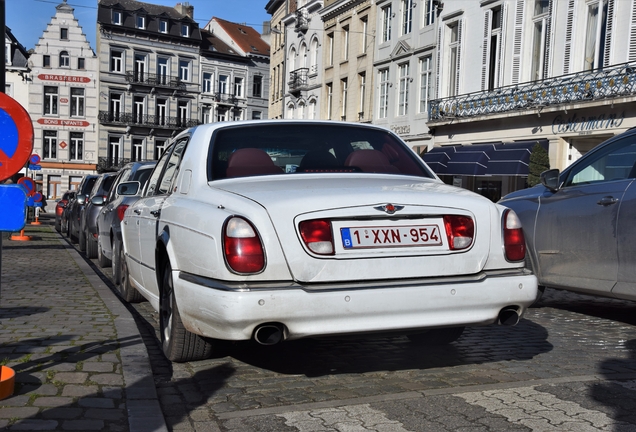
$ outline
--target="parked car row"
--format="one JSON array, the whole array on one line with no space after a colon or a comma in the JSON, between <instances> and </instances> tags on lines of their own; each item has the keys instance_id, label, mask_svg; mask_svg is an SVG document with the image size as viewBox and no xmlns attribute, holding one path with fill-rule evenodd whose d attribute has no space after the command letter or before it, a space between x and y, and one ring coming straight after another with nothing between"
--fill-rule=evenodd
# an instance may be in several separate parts
<instances>
[{"instance_id":1,"label":"parked car row","mask_svg":"<svg viewBox=\"0 0 636 432\"><path fill-rule=\"evenodd\" d=\"M112 172L95 175L86 175L80 183L76 191L67 191L56 205L56 229L67 236L71 242L77 243L80 250L90 259L97 258L99 265L104 268L112 265L114 281L127 301L142 300L136 290L127 291L121 286L122 263L118 255L121 248L121 231L120 224L126 208L138 197L134 195L143 188L156 162L147 162L133 162L126 165L118 172ZM119 185L132 181L138 186L131 196L131 189ZM115 258L112 257L115 250Z\"/></svg>"}]
</instances>

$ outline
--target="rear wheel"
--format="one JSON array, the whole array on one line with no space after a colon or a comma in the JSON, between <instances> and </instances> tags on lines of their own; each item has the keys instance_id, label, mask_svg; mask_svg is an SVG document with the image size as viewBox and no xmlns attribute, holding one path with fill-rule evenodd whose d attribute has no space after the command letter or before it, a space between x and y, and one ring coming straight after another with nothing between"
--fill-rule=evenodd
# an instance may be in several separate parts
<instances>
[{"instance_id":1,"label":"rear wheel","mask_svg":"<svg viewBox=\"0 0 636 432\"><path fill-rule=\"evenodd\" d=\"M84 231L80 229L79 234L78 244L80 252L85 252L86 250L86 235Z\"/></svg>"},{"instance_id":2,"label":"rear wheel","mask_svg":"<svg viewBox=\"0 0 636 432\"><path fill-rule=\"evenodd\" d=\"M71 220L69 220L68 224L68 228L67 233L68 231L68 236L72 243L77 243L78 241L78 239L76 235L74 234L73 229L73 225Z\"/></svg>"},{"instance_id":3,"label":"rear wheel","mask_svg":"<svg viewBox=\"0 0 636 432\"><path fill-rule=\"evenodd\" d=\"M436 346L449 344L457 340L462 334L465 328L466 327L454 327L448 328L431 329L426 332L408 335L408 337L411 341L428 345Z\"/></svg>"},{"instance_id":4,"label":"rear wheel","mask_svg":"<svg viewBox=\"0 0 636 432\"><path fill-rule=\"evenodd\" d=\"M93 236L89 233L89 235L85 236L86 244L85 249L85 253L87 257L87 258L92 259L96 258L98 253L97 252L97 243Z\"/></svg>"},{"instance_id":5,"label":"rear wheel","mask_svg":"<svg viewBox=\"0 0 636 432\"><path fill-rule=\"evenodd\" d=\"M101 268L103 268L107 267L111 265L111 260L105 257L102 251L101 242L101 236L98 237L97 246L97 255L98 263Z\"/></svg>"},{"instance_id":6,"label":"rear wheel","mask_svg":"<svg viewBox=\"0 0 636 432\"><path fill-rule=\"evenodd\" d=\"M115 279L115 283L118 289L119 295L126 301L130 303L138 303L144 300L144 298L135 287L133 287L130 281L125 257L122 245L118 242L116 242L113 254L113 268L118 268L118 278Z\"/></svg>"},{"instance_id":7,"label":"rear wheel","mask_svg":"<svg viewBox=\"0 0 636 432\"><path fill-rule=\"evenodd\" d=\"M166 260L162 270L162 275L160 291L160 328L162 347L164 353L169 360L176 362L184 362L204 359L210 357L212 350L212 343L199 336L186 330L181 320L174 293L174 288L170 261Z\"/></svg>"}]
</instances>

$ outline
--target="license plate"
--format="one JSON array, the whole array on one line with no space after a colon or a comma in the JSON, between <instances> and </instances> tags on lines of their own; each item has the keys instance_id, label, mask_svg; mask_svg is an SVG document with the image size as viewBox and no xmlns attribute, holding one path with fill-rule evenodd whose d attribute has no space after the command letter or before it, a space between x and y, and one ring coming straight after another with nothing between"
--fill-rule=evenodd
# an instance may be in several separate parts
<instances>
[{"instance_id":1,"label":"license plate","mask_svg":"<svg viewBox=\"0 0 636 432\"><path fill-rule=\"evenodd\" d=\"M409 225L411 226L387 227L353 227L341 228L341 236L344 248L349 249L359 248L429 246L439 246L443 244L442 238L439 225Z\"/></svg>"}]
</instances>

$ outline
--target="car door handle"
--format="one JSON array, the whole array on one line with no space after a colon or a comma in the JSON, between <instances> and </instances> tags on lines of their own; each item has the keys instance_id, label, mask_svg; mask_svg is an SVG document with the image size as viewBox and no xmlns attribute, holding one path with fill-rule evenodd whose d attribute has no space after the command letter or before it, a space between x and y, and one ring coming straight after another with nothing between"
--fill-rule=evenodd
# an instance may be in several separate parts
<instances>
[{"instance_id":1,"label":"car door handle","mask_svg":"<svg viewBox=\"0 0 636 432\"><path fill-rule=\"evenodd\" d=\"M598 205L607 206L615 204L619 201L618 198L615 198L611 196L608 196L604 197L597 203Z\"/></svg>"},{"instance_id":2,"label":"car door handle","mask_svg":"<svg viewBox=\"0 0 636 432\"><path fill-rule=\"evenodd\" d=\"M158 218L160 216L161 212L161 210L159 209L157 210L150 211L150 214Z\"/></svg>"},{"instance_id":3,"label":"car door handle","mask_svg":"<svg viewBox=\"0 0 636 432\"><path fill-rule=\"evenodd\" d=\"M134 209L133 212L138 215L142 214L141 213L141 210L138 209Z\"/></svg>"}]
</instances>

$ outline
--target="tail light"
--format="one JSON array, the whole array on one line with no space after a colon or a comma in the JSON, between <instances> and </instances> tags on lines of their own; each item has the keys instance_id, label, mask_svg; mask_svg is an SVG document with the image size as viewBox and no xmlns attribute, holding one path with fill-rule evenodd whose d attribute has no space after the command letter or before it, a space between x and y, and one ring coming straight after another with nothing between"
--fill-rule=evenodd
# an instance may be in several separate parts
<instances>
[{"instance_id":1,"label":"tail light","mask_svg":"<svg viewBox=\"0 0 636 432\"><path fill-rule=\"evenodd\" d=\"M304 221L299 224L300 232L302 238L306 246L314 253L322 255L334 255L334 248L332 231L330 221L318 219L316 220L312 220Z\"/></svg>"},{"instance_id":2,"label":"tail light","mask_svg":"<svg viewBox=\"0 0 636 432\"><path fill-rule=\"evenodd\" d=\"M249 222L242 218L238 217L232 217L226 223L223 233L223 239L225 258L231 270L235 272L243 274L256 273L262 271L265 265L265 260L263 248L261 241L255 229Z\"/></svg>"},{"instance_id":3,"label":"tail light","mask_svg":"<svg viewBox=\"0 0 636 432\"><path fill-rule=\"evenodd\" d=\"M123 220L126 209L130 206L124 204L120 204L116 209L118 218L120 222Z\"/></svg>"},{"instance_id":4,"label":"tail light","mask_svg":"<svg viewBox=\"0 0 636 432\"><path fill-rule=\"evenodd\" d=\"M474 237L474 224L473 219L467 216L455 215L445 215L443 218L448 241L449 246L451 250L461 250L469 248L472 245Z\"/></svg>"},{"instance_id":5,"label":"tail light","mask_svg":"<svg viewBox=\"0 0 636 432\"><path fill-rule=\"evenodd\" d=\"M523 232L521 223L518 217L514 211L507 209L503 215L503 232L505 256L508 261L520 261L524 259L526 250L525 239Z\"/></svg>"}]
</instances>

